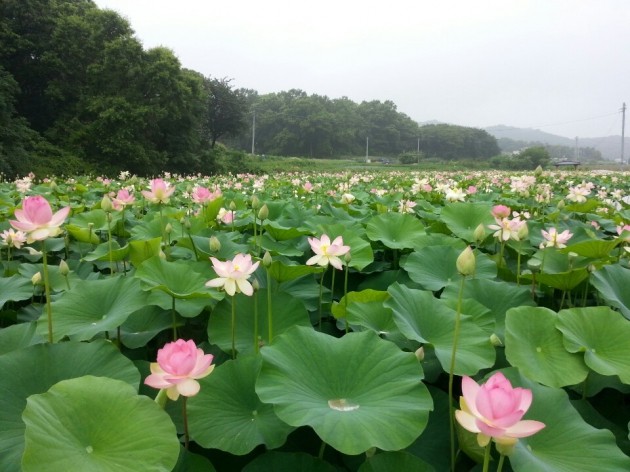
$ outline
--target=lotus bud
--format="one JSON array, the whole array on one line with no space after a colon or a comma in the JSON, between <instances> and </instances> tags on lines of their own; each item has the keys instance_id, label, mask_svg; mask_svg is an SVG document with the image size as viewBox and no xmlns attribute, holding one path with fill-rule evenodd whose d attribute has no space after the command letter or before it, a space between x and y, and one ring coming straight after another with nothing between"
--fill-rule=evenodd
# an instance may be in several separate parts
<instances>
[{"instance_id":1,"label":"lotus bud","mask_svg":"<svg viewBox=\"0 0 630 472\"><path fill-rule=\"evenodd\" d=\"M568 253L569 267L572 268L574 263L579 256L577 253L573 252L570 252Z\"/></svg>"},{"instance_id":2,"label":"lotus bud","mask_svg":"<svg viewBox=\"0 0 630 472\"><path fill-rule=\"evenodd\" d=\"M565 207L565 203L564 200L560 200L557 205L557 209L560 210L561 210Z\"/></svg>"},{"instance_id":3,"label":"lotus bud","mask_svg":"<svg viewBox=\"0 0 630 472\"><path fill-rule=\"evenodd\" d=\"M267 219L269 215L269 210L266 204L263 204L258 213L258 219L262 221L263 220Z\"/></svg>"},{"instance_id":4,"label":"lotus bud","mask_svg":"<svg viewBox=\"0 0 630 472\"><path fill-rule=\"evenodd\" d=\"M542 167L539 165L538 165L534 172L534 174L537 178L538 177L541 175L542 175L543 171Z\"/></svg>"},{"instance_id":5,"label":"lotus bud","mask_svg":"<svg viewBox=\"0 0 630 472\"><path fill-rule=\"evenodd\" d=\"M260 285L257 279L255 278L254 278L251 283L254 290L254 291L258 291L260 289Z\"/></svg>"},{"instance_id":6,"label":"lotus bud","mask_svg":"<svg viewBox=\"0 0 630 472\"><path fill-rule=\"evenodd\" d=\"M70 269L66 261L65 260L61 260L59 266L59 272L62 276L66 277L69 274L70 270Z\"/></svg>"},{"instance_id":7,"label":"lotus bud","mask_svg":"<svg viewBox=\"0 0 630 472\"><path fill-rule=\"evenodd\" d=\"M476 242L479 243L485 239L486 234L484 225L480 223L475 229L473 233L473 237Z\"/></svg>"},{"instance_id":8,"label":"lotus bud","mask_svg":"<svg viewBox=\"0 0 630 472\"><path fill-rule=\"evenodd\" d=\"M105 211L106 212L110 212L113 210L113 206L110 198L106 195L104 195L101 201L101 209Z\"/></svg>"},{"instance_id":9,"label":"lotus bud","mask_svg":"<svg viewBox=\"0 0 630 472\"><path fill-rule=\"evenodd\" d=\"M470 246L467 246L458 257L456 261L456 266L459 273L464 276L472 275L475 273L476 263L476 259L474 254Z\"/></svg>"},{"instance_id":10,"label":"lotus bud","mask_svg":"<svg viewBox=\"0 0 630 472\"><path fill-rule=\"evenodd\" d=\"M211 252L214 253L218 252L221 248L221 244L217 237L216 236L212 236L209 240L209 247Z\"/></svg>"},{"instance_id":11,"label":"lotus bud","mask_svg":"<svg viewBox=\"0 0 630 472\"><path fill-rule=\"evenodd\" d=\"M346 264L347 266L351 260L352 259L350 251L348 251L344 256L344 261Z\"/></svg>"},{"instance_id":12,"label":"lotus bud","mask_svg":"<svg viewBox=\"0 0 630 472\"><path fill-rule=\"evenodd\" d=\"M168 234L172 233L173 229L173 225L172 227L171 223L167 223L167 225L165 227L165 233Z\"/></svg>"},{"instance_id":13,"label":"lotus bud","mask_svg":"<svg viewBox=\"0 0 630 472\"><path fill-rule=\"evenodd\" d=\"M33 285L40 285L42 281L42 276L40 272L38 271L31 277L31 281Z\"/></svg>"},{"instance_id":14,"label":"lotus bud","mask_svg":"<svg viewBox=\"0 0 630 472\"><path fill-rule=\"evenodd\" d=\"M415 355L418 360L418 361L422 362L424 360L425 356L424 348L423 346L421 347L415 351Z\"/></svg>"},{"instance_id":15,"label":"lotus bud","mask_svg":"<svg viewBox=\"0 0 630 472\"><path fill-rule=\"evenodd\" d=\"M529 233L528 227L526 223L522 225L521 225L518 230L517 235L520 241L521 240L525 239L528 237Z\"/></svg>"},{"instance_id":16,"label":"lotus bud","mask_svg":"<svg viewBox=\"0 0 630 472\"><path fill-rule=\"evenodd\" d=\"M253 195L251 201L251 208L255 210L259 208L260 204L260 202L257 196L255 195Z\"/></svg>"},{"instance_id":17,"label":"lotus bud","mask_svg":"<svg viewBox=\"0 0 630 472\"><path fill-rule=\"evenodd\" d=\"M55 181L51 181L50 183L50 187L52 191L52 192L56 192L58 189L58 187Z\"/></svg>"},{"instance_id":18,"label":"lotus bud","mask_svg":"<svg viewBox=\"0 0 630 472\"><path fill-rule=\"evenodd\" d=\"M490 341L492 345L496 347L504 345L503 344L501 340L497 335L493 333L490 337Z\"/></svg>"},{"instance_id":19,"label":"lotus bud","mask_svg":"<svg viewBox=\"0 0 630 472\"><path fill-rule=\"evenodd\" d=\"M268 268L271 266L272 262L272 257L268 250L266 251L263 257L262 262L264 267Z\"/></svg>"},{"instance_id":20,"label":"lotus bud","mask_svg":"<svg viewBox=\"0 0 630 472\"><path fill-rule=\"evenodd\" d=\"M232 212L236 210L237 209L236 204L234 201L231 201L229 205L230 212L231 210Z\"/></svg>"}]
</instances>

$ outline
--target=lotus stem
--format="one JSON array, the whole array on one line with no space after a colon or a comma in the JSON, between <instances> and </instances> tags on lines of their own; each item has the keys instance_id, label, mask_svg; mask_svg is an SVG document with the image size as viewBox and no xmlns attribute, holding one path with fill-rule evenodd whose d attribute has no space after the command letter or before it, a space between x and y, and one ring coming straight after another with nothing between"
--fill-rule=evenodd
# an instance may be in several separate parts
<instances>
[{"instance_id":1,"label":"lotus stem","mask_svg":"<svg viewBox=\"0 0 630 472\"><path fill-rule=\"evenodd\" d=\"M324 270L320 279L319 292L319 322L318 324L320 332L322 329L322 318L323 288L323 284L325 272Z\"/></svg>"},{"instance_id":2,"label":"lotus stem","mask_svg":"<svg viewBox=\"0 0 630 472\"><path fill-rule=\"evenodd\" d=\"M176 314L175 303L175 297L172 297L172 307L171 311L172 315L172 325L173 337L173 341L175 341L178 339L177 334Z\"/></svg>"},{"instance_id":3,"label":"lotus stem","mask_svg":"<svg viewBox=\"0 0 630 472\"><path fill-rule=\"evenodd\" d=\"M458 340L459 336L460 328L461 308L462 304L463 292L465 280L465 276L462 276L458 297L455 321L454 334L451 355L451 360L449 370L448 395L449 405L450 444L451 462L451 470L455 471L455 418L453 404L453 385L455 364Z\"/></svg>"},{"instance_id":4,"label":"lotus stem","mask_svg":"<svg viewBox=\"0 0 630 472\"><path fill-rule=\"evenodd\" d=\"M483 468L483 472L488 472L489 468L490 456L490 452L492 444L492 441L490 441L485 448L484 457Z\"/></svg>"},{"instance_id":5,"label":"lotus stem","mask_svg":"<svg viewBox=\"0 0 630 472\"><path fill-rule=\"evenodd\" d=\"M236 359L235 338L235 333L236 311L236 294L232 296L231 317L231 326L232 348L232 359Z\"/></svg>"},{"instance_id":6,"label":"lotus stem","mask_svg":"<svg viewBox=\"0 0 630 472\"><path fill-rule=\"evenodd\" d=\"M259 313L258 308L258 291L256 290L254 294L254 351L257 355L259 353L258 332L258 317Z\"/></svg>"},{"instance_id":7,"label":"lotus stem","mask_svg":"<svg viewBox=\"0 0 630 472\"><path fill-rule=\"evenodd\" d=\"M54 342L53 335L52 310L50 298L50 289L49 274L47 260L47 252L45 246L45 241L42 241L43 265L43 275L45 291L46 311L47 315L48 331L48 339L51 344Z\"/></svg>"},{"instance_id":8,"label":"lotus stem","mask_svg":"<svg viewBox=\"0 0 630 472\"><path fill-rule=\"evenodd\" d=\"M502 470L503 465L505 457L505 455L504 454L500 454L499 463L498 461L497 471L495 472L501 472Z\"/></svg>"},{"instance_id":9,"label":"lotus stem","mask_svg":"<svg viewBox=\"0 0 630 472\"><path fill-rule=\"evenodd\" d=\"M266 270L267 282L267 306L268 328L268 344L271 345L273 337L273 317L272 308L271 285L271 277L269 268L267 266Z\"/></svg>"},{"instance_id":10,"label":"lotus stem","mask_svg":"<svg viewBox=\"0 0 630 472\"><path fill-rule=\"evenodd\" d=\"M189 432L188 428L187 407L187 398L186 396L182 396L182 413L183 417L184 437L184 446L187 451L189 448Z\"/></svg>"},{"instance_id":11,"label":"lotus stem","mask_svg":"<svg viewBox=\"0 0 630 472\"><path fill-rule=\"evenodd\" d=\"M344 303L344 308L345 318L344 316L345 324L345 333L347 334L349 331L349 327L347 310L348 300L347 293L348 295L348 282L349 266L346 262L344 277L344 293L343 297Z\"/></svg>"}]
</instances>

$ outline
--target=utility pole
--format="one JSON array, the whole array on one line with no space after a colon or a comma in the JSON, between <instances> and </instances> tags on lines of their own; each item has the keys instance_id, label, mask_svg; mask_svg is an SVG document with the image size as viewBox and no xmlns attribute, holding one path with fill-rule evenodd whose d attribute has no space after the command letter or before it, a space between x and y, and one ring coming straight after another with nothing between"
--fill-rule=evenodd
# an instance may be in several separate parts
<instances>
[{"instance_id":1,"label":"utility pole","mask_svg":"<svg viewBox=\"0 0 630 472\"><path fill-rule=\"evenodd\" d=\"M254 109L253 114L252 134L252 140L251 151L252 155L255 155L255 137L256 117L256 112Z\"/></svg>"},{"instance_id":2,"label":"utility pole","mask_svg":"<svg viewBox=\"0 0 630 472\"><path fill-rule=\"evenodd\" d=\"M420 163L420 138L418 138L417 141L417 160L418 166Z\"/></svg>"},{"instance_id":3,"label":"utility pole","mask_svg":"<svg viewBox=\"0 0 630 472\"><path fill-rule=\"evenodd\" d=\"M370 162L369 161L369 137L366 137L366 163Z\"/></svg>"},{"instance_id":4,"label":"utility pole","mask_svg":"<svg viewBox=\"0 0 630 472\"><path fill-rule=\"evenodd\" d=\"M621 164L623 167L624 163L624 155L625 133L625 121L626 103L624 102L621 109L622 113L622 121L621 142Z\"/></svg>"}]
</instances>

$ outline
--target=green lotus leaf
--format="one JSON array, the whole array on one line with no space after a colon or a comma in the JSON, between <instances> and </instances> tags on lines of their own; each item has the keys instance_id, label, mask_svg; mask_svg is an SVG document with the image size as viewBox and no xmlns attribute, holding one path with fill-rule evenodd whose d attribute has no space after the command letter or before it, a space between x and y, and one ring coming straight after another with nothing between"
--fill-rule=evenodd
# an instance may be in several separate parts
<instances>
[{"instance_id":1,"label":"green lotus leaf","mask_svg":"<svg viewBox=\"0 0 630 472\"><path fill-rule=\"evenodd\" d=\"M603 375L617 375L623 383L630 384L630 334L630 322L619 313L614 311L607 307L588 307L563 310L558 313L557 328L564 334L564 345L570 353L583 353L584 361L588 367Z\"/></svg>"},{"instance_id":2,"label":"green lotus leaf","mask_svg":"<svg viewBox=\"0 0 630 472\"><path fill-rule=\"evenodd\" d=\"M173 319L171 313L157 306L152 305L148 305L132 313L120 327L120 340L125 347L132 349L143 347L160 332L172 328Z\"/></svg>"},{"instance_id":3,"label":"green lotus leaf","mask_svg":"<svg viewBox=\"0 0 630 472\"><path fill-rule=\"evenodd\" d=\"M82 280L77 282L71 290L64 293L62 297L52 303L52 316L54 340L58 341L66 335L76 340L89 340L99 333L114 329L123 324L130 314L146 305L148 294L140 289L140 280L132 277L117 276L98 280ZM38 320L37 333L43 336L48 335L47 317L45 312Z\"/></svg>"},{"instance_id":4,"label":"green lotus leaf","mask_svg":"<svg viewBox=\"0 0 630 472\"><path fill-rule=\"evenodd\" d=\"M250 297L240 294L235 295L235 297L226 297L223 301L219 302L213 311L208 324L208 338L210 342L217 345L226 353L230 353L232 348L232 305L236 297L235 347L239 354L246 354L255 352L254 341L256 317L256 309L258 314L258 344L263 345L269 344L269 329L267 309L267 291L260 290ZM294 325L305 326L311 326L307 311L300 300L286 293L272 293L272 334L274 338Z\"/></svg>"},{"instance_id":5,"label":"green lotus leaf","mask_svg":"<svg viewBox=\"0 0 630 472\"><path fill-rule=\"evenodd\" d=\"M359 454L373 447L385 450L399 450L411 444L425 428L432 405L431 397L421 380L422 368L413 354L400 351L394 344L380 339L371 331L348 334L341 338L335 338L306 327L294 327L276 339L273 345L262 348L264 363L256 384L256 391L263 402L273 404L276 414L284 421L293 426L311 426L323 441L344 454Z\"/></svg>"},{"instance_id":6,"label":"green lotus leaf","mask_svg":"<svg viewBox=\"0 0 630 472\"><path fill-rule=\"evenodd\" d=\"M373 217L368 221L366 229L366 234L371 241L380 241L387 247L391 249L402 249L420 247L420 243L421 237L425 234L425 230L421 222L413 215L391 212L378 215Z\"/></svg>"},{"instance_id":7,"label":"green lotus leaf","mask_svg":"<svg viewBox=\"0 0 630 472\"><path fill-rule=\"evenodd\" d=\"M138 395L133 387L119 380L90 375L58 382L45 393L30 396L22 417L25 423L25 448L22 461L23 472L47 471L54 472L66 472L70 470L109 472L165 471L174 468L179 455L179 443L174 426L167 413L148 397Z\"/></svg>"},{"instance_id":8,"label":"green lotus leaf","mask_svg":"<svg viewBox=\"0 0 630 472\"><path fill-rule=\"evenodd\" d=\"M217 291L206 288L205 284L208 280L201 275L191 270L190 264L185 261L170 262L163 260L160 256L156 256L144 261L136 270L135 277L139 278L150 290L160 290L177 299L206 298L222 298L217 296Z\"/></svg>"},{"instance_id":9,"label":"green lotus leaf","mask_svg":"<svg viewBox=\"0 0 630 472\"><path fill-rule=\"evenodd\" d=\"M324 270L319 266L293 265L288 265L278 260L274 260L269 268L270 274L273 279L280 283L296 279L310 274L319 273Z\"/></svg>"},{"instance_id":10,"label":"green lotus leaf","mask_svg":"<svg viewBox=\"0 0 630 472\"><path fill-rule=\"evenodd\" d=\"M68 223L64 227L73 238L77 241L86 243L97 244L101 243L100 237L93 228L84 227L74 224Z\"/></svg>"},{"instance_id":11,"label":"green lotus leaf","mask_svg":"<svg viewBox=\"0 0 630 472\"><path fill-rule=\"evenodd\" d=\"M162 237L156 237L156 238L140 240L129 241L129 261L136 267L146 260L154 256L159 255L161 249Z\"/></svg>"},{"instance_id":12,"label":"green lotus leaf","mask_svg":"<svg viewBox=\"0 0 630 472\"><path fill-rule=\"evenodd\" d=\"M589 271L585 268L579 268L581 269L572 270L567 272L555 273L542 273L536 274L536 280L538 283L546 285L550 287L565 291L569 291L573 289L589 277ZM525 274L521 276L523 280L532 280L532 274Z\"/></svg>"},{"instance_id":13,"label":"green lotus leaf","mask_svg":"<svg viewBox=\"0 0 630 472\"><path fill-rule=\"evenodd\" d=\"M294 239L299 237L305 235L309 234L309 230L305 228L300 228L292 226L285 226L275 221L266 220L266 222L263 227L265 232L269 235L276 241L284 241Z\"/></svg>"},{"instance_id":14,"label":"green lotus leaf","mask_svg":"<svg viewBox=\"0 0 630 472\"><path fill-rule=\"evenodd\" d=\"M129 255L129 246L127 245L121 248L117 241L113 240L111 243L111 253L110 250L110 243L106 242L99 245L91 252L83 257L84 260L89 261L122 261Z\"/></svg>"},{"instance_id":15,"label":"green lotus leaf","mask_svg":"<svg viewBox=\"0 0 630 472\"><path fill-rule=\"evenodd\" d=\"M464 286L463 295L464 299L469 298L477 301L490 309L495 317L496 322L495 327L495 333L502 339L504 335L505 319L506 312L511 308L521 306L534 306L535 303L531 295L531 288L527 286L519 286L515 284L503 281L498 281L486 279L467 279ZM443 299L458 300L459 288L455 283L446 287L442 295Z\"/></svg>"},{"instance_id":16,"label":"green lotus leaf","mask_svg":"<svg viewBox=\"0 0 630 472\"><path fill-rule=\"evenodd\" d=\"M630 319L630 285L630 269L625 268L620 265L609 265L593 273L590 282L598 291L605 301L614 307L618 308L623 315L628 319Z\"/></svg>"},{"instance_id":17,"label":"green lotus leaf","mask_svg":"<svg viewBox=\"0 0 630 472\"><path fill-rule=\"evenodd\" d=\"M210 461L205 457L198 454L194 454L180 446L180 454L176 465L172 472L216 472L216 470Z\"/></svg>"},{"instance_id":18,"label":"green lotus leaf","mask_svg":"<svg viewBox=\"0 0 630 472\"><path fill-rule=\"evenodd\" d=\"M318 472L337 472L338 470L330 464L309 454L302 452L293 452L295 453L284 452L268 451L255 459L243 468L241 472L258 472L281 471Z\"/></svg>"},{"instance_id":19,"label":"green lotus leaf","mask_svg":"<svg viewBox=\"0 0 630 472\"><path fill-rule=\"evenodd\" d=\"M401 267L406 270L413 281L418 283L426 290L437 291L452 283L457 283L462 279L457 269L456 262L462 251L450 246L431 246L420 248L412 253L401 263ZM482 279L492 279L497 276L497 264L485 254L475 251L476 264L475 277Z\"/></svg>"},{"instance_id":20,"label":"green lotus leaf","mask_svg":"<svg viewBox=\"0 0 630 472\"><path fill-rule=\"evenodd\" d=\"M432 345L443 369L448 373L451 363L456 311L450 308L442 301L435 298L431 292L412 289L396 283L387 290L392 297L383 304L393 310L395 322L401 331L407 338ZM462 314L460 318L460 330L454 370L455 375L475 375L479 370L494 366L495 356L495 351L488 334L478 327L470 316Z\"/></svg>"},{"instance_id":21,"label":"green lotus leaf","mask_svg":"<svg viewBox=\"0 0 630 472\"><path fill-rule=\"evenodd\" d=\"M22 348L27 347L34 344L38 344L44 342L44 338L36 333L36 322L30 322L28 323L21 323L4 328L0 330L0 355Z\"/></svg>"},{"instance_id":22,"label":"green lotus leaf","mask_svg":"<svg viewBox=\"0 0 630 472\"><path fill-rule=\"evenodd\" d=\"M567 253L572 252L584 257L596 259L602 259L606 260L610 258L613 251L624 239L619 238L612 240L588 240L569 245L560 251Z\"/></svg>"},{"instance_id":23,"label":"green lotus leaf","mask_svg":"<svg viewBox=\"0 0 630 472\"><path fill-rule=\"evenodd\" d=\"M200 381L201 389L199 394L189 399L188 404L190 435L192 439L203 447L217 449L237 455L247 454L257 446L262 444L269 448L275 448L282 445L293 428L279 419L274 412L273 405L261 403L254 389L254 384L260 370L262 360L261 356L245 356L233 361L228 361L216 367L212 374Z\"/></svg>"},{"instance_id":24,"label":"green lotus leaf","mask_svg":"<svg viewBox=\"0 0 630 472\"><path fill-rule=\"evenodd\" d=\"M17 350L0 356L0 374L4 380L0 384L0 469L4 472L20 472L20 462L24 447L24 425L21 416L30 395L46 392L51 386L62 380L90 374L121 380L137 388L140 380L139 372L128 358L124 357L113 344L103 341L97 341L90 343L69 342L58 344L40 344Z\"/></svg>"},{"instance_id":25,"label":"green lotus leaf","mask_svg":"<svg viewBox=\"0 0 630 472\"><path fill-rule=\"evenodd\" d=\"M292 240L280 241L276 241L267 234L263 234L260 240L260 245L263 251L268 251L272 254L283 255L289 257L300 257L304 252L299 246L302 241L300 237Z\"/></svg>"},{"instance_id":26,"label":"green lotus leaf","mask_svg":"<svg viewBox=\"0 0 630 472\"><path fill-rule=\"evenodd\" d=\"M49 282L52 291L63 291L68 290L68 286L73 287L76 282L80 281L80 278L75 271L70 271L66 278L60 273L58 264L52 265L48 264ZM18 271L29 283L33 275L38 272L43 276L43 264L20 264Z\"/></svg>"},{"instance_id":27,"label":"green lotus leaf","mask_svg":"<svg viewBox=\"0 0 630 472\"><path fill-rule=\"evenodd\" d=\"M474 203L466 202L456 202L445 205L441 212L441 219L447 226L453 234L466 241L471 242L475 240L473 234L476 228L481 224L486 229L488 225L495 224L495 220L491 213L492 208L492 204L484 202L478 202ZM490 230L486 230L488 234Z\"/></svg>"},{"instance_id":28,"label":"green lotus leaf","mask_svg":"<svg viewBox=\"0 0 630 472\"><path fill-rule=\"evenodd\" d=\"M395 452L385 452L377 454L371 457L359 467L358 472L380 472L403 471L426 472L435 472L434 468L419 458L407 452L401 451Z\"/></svg>"},{"instance_id":29,"label":"green lotus leaf","mask_svg":"<svg viewBox=\"0 0 630 472\"><path fill-rule=\"evenodd\" d=\"M535 381L553 387L560 387L582 383L587 378L588 370L581 356L567 351L564 346L562 333L556 327L558 316L555 312L543 307L518 307L508 310L506 316L505 339L505 354L510 364L520 369L523 374Z\"/></svg>"},{"instance_id":30,"label":"green lotus leaf","mask_svg":"<svg viewBox=\"0 0 630 472\"><path fill-rule=\"evenodd\" d=\"M545 428L532 436L520 439L508 460L514 472L549 472L568 471L593 472L630 470L630 459L616 445L614 436L610 431L596 428L585 422L571 404L567 394L564 390L541 385L528 379L513 368L502 371L514 385L532 390L533 402L524 419L540 420L546 424Z\"/></svg>"},{"instance_id":31,"label":"green lotus leaf","mask_svg":"<svg viewBox=\"0 0 630 472\"><path fill-rule=\"evenodd\" d=\"M71 217L69 221L69 225L76 225L83 228L87 228L92 227L92 232L97 231L107 231L108 228L107 213L101 209L95 209L87 212L80 213ZM90 242L89 240L84 242Z\"/></svg>"},{"instance_id":32,"label":"green lotus leaf","mask_svg":"<svg viewBox=\"0 0 630 472\"><path fill-rule=\"evenodd\" d=\"M0 278L0 309L9 301L20 301L30 299L33 295L33 287L31 279L17 274L10 277Z\"/></svg>"}]
</instances>

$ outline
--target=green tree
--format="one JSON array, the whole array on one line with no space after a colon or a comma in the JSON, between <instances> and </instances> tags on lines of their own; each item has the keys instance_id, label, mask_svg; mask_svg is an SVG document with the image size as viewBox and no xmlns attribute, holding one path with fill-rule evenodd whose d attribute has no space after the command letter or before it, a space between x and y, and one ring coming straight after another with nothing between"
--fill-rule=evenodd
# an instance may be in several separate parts
<instances>
[{"instance_id":1,"label":"green tree","mask_svg":"<svg viewBox=\"0 0 630 472\"><path fill-rule=\"evenodd\" d=\"M205 128L210 140L210 145L213 149L217 140L225 136L232 136L237 134L245 129L247 125L246 118L249 110L247 96L239 89L233 89L230 83L232 79L226 79L208 78L204 80L204 85L207 95L207 105L205 123Z\"/></svg>"},{"instance_id":2,"label":"green tree","mask_svg":"<svg viewBox=\"0 0 630 472\"><path fill-rule=\"evenodd\" d=\"M518 158L526 169L534 169L539 166L543 167L549 164L550 160L550 155L548 151L542 146L536 146L525 149L518 154Z\"/></svg>"}]
</instances>

